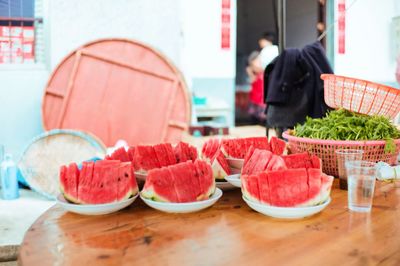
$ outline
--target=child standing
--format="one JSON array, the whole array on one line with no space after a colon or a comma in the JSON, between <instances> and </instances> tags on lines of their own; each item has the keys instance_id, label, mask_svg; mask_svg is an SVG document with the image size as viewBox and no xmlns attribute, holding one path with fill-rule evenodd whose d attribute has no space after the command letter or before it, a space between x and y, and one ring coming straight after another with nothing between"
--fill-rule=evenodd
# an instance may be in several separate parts
<instances>
[{"instance_id":1,"label":"child standing","mask_svg":"<svg viewBox=\"0 0 400 266\"><path fill-rule=\"evenodd\" d=\"M249 107L248 112L252 119L255 124L260 124L264 125L265 123L266 117L264 112L266 107L264 103L263 86L263 70L260 57L260 53L257 51L253 51L250 55L248 59L248 66L246 69L248 75L251 83L251 90L249 94Z\"/></svg>"}]
</instances>

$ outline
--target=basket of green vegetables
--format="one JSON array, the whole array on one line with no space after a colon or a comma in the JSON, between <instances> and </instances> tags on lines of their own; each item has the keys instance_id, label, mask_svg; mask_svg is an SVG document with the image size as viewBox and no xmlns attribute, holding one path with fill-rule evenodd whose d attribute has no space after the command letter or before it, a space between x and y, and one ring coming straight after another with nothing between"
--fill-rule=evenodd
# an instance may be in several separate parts
<instances>
[{"instance_id":1,"label":"basket of green vegetables","mask_svg":"<svg viewBox=\"0 0 400 266\"><path fill-rule=\"evenodd\" d=\"M359 149L364 150L363 159L369 161L383 161L392 164L396 164L400 149L400 130L395 127L388 118L381 116L370 116L361 114L357 114L343 109L328 112L325 117L316 119L307 118L304 124L298 125L292 130L286 132L282 135L288 140L291 152L298 153L306 151L316 155L322 159L323 171L328 174L336 176L338 174L335 150L340 149Z\"/></svg>"}]
</instances>

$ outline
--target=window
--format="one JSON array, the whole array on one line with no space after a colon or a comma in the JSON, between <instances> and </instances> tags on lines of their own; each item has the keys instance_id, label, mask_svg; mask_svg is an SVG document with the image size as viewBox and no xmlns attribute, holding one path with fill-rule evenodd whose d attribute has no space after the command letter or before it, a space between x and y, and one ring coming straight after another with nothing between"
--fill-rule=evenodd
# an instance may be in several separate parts
<instances>
[{"instance_id":1,"label":"window","mask_svg":"<svg viewBox=\"0 0 400 266\"><path fill-rule=\"evenodd\" d=\"M0 0L0 64L23 64L35 63L42 60L43 54L41 47L43 47L42 42L43 28L42 19L40 16L42 9L41 0Z\"/></svg>"}]
</instances>

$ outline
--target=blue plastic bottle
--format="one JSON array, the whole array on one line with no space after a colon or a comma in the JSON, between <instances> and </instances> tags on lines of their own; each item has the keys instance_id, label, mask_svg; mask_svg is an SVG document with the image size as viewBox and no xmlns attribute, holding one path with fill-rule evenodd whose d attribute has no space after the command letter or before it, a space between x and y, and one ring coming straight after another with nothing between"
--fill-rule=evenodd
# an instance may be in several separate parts
<instances>
[{"instance_id":1,"label":"blue plastic bottle","mask_svg":"<svg viewBox=\"0 0 400 266\"><path fill-rule=\"evenodd\" d=\"M13 161L12 159L12 155L8 154L6 154L4 158L4 160L1 164L1 169L0 173L2 198L6 200L8 200L15 199L19 197L19 191L17 177L17 169L16 165Z\"/></svg>"}]
</instances>

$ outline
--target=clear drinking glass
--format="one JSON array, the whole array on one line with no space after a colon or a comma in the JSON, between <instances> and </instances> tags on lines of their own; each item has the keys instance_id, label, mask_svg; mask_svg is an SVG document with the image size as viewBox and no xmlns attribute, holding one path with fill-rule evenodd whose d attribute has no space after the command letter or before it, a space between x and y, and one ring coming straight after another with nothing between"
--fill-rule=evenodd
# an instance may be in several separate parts
<instances>
[{"instance_id":1,"label":"clear drinking glass","mask_svg":"<svg viewBox=\"0 0 400 266\"><path fill-rule=\"evenodd\" d=\"M347 177L345 163L348 161L358 161L362 160L364 151L363 150L351 149L339 149L335 151L337 159L338 166L339 182L340 189L347 190Z\"/></svg>"},{"instance_id":2,"label":"clear drinking glass","mask_svg":"<svg viewBox=\"0 0 400 266\"><path fill-rule=\"evenodd\" d=\"M346 164L346 169L348 180L348 206L351 211L362 212L370 212L372 205L372 203L374 192L376 173L376 163L372 162L364 161L347 161Z\"/></svg>"}]
</instances>

